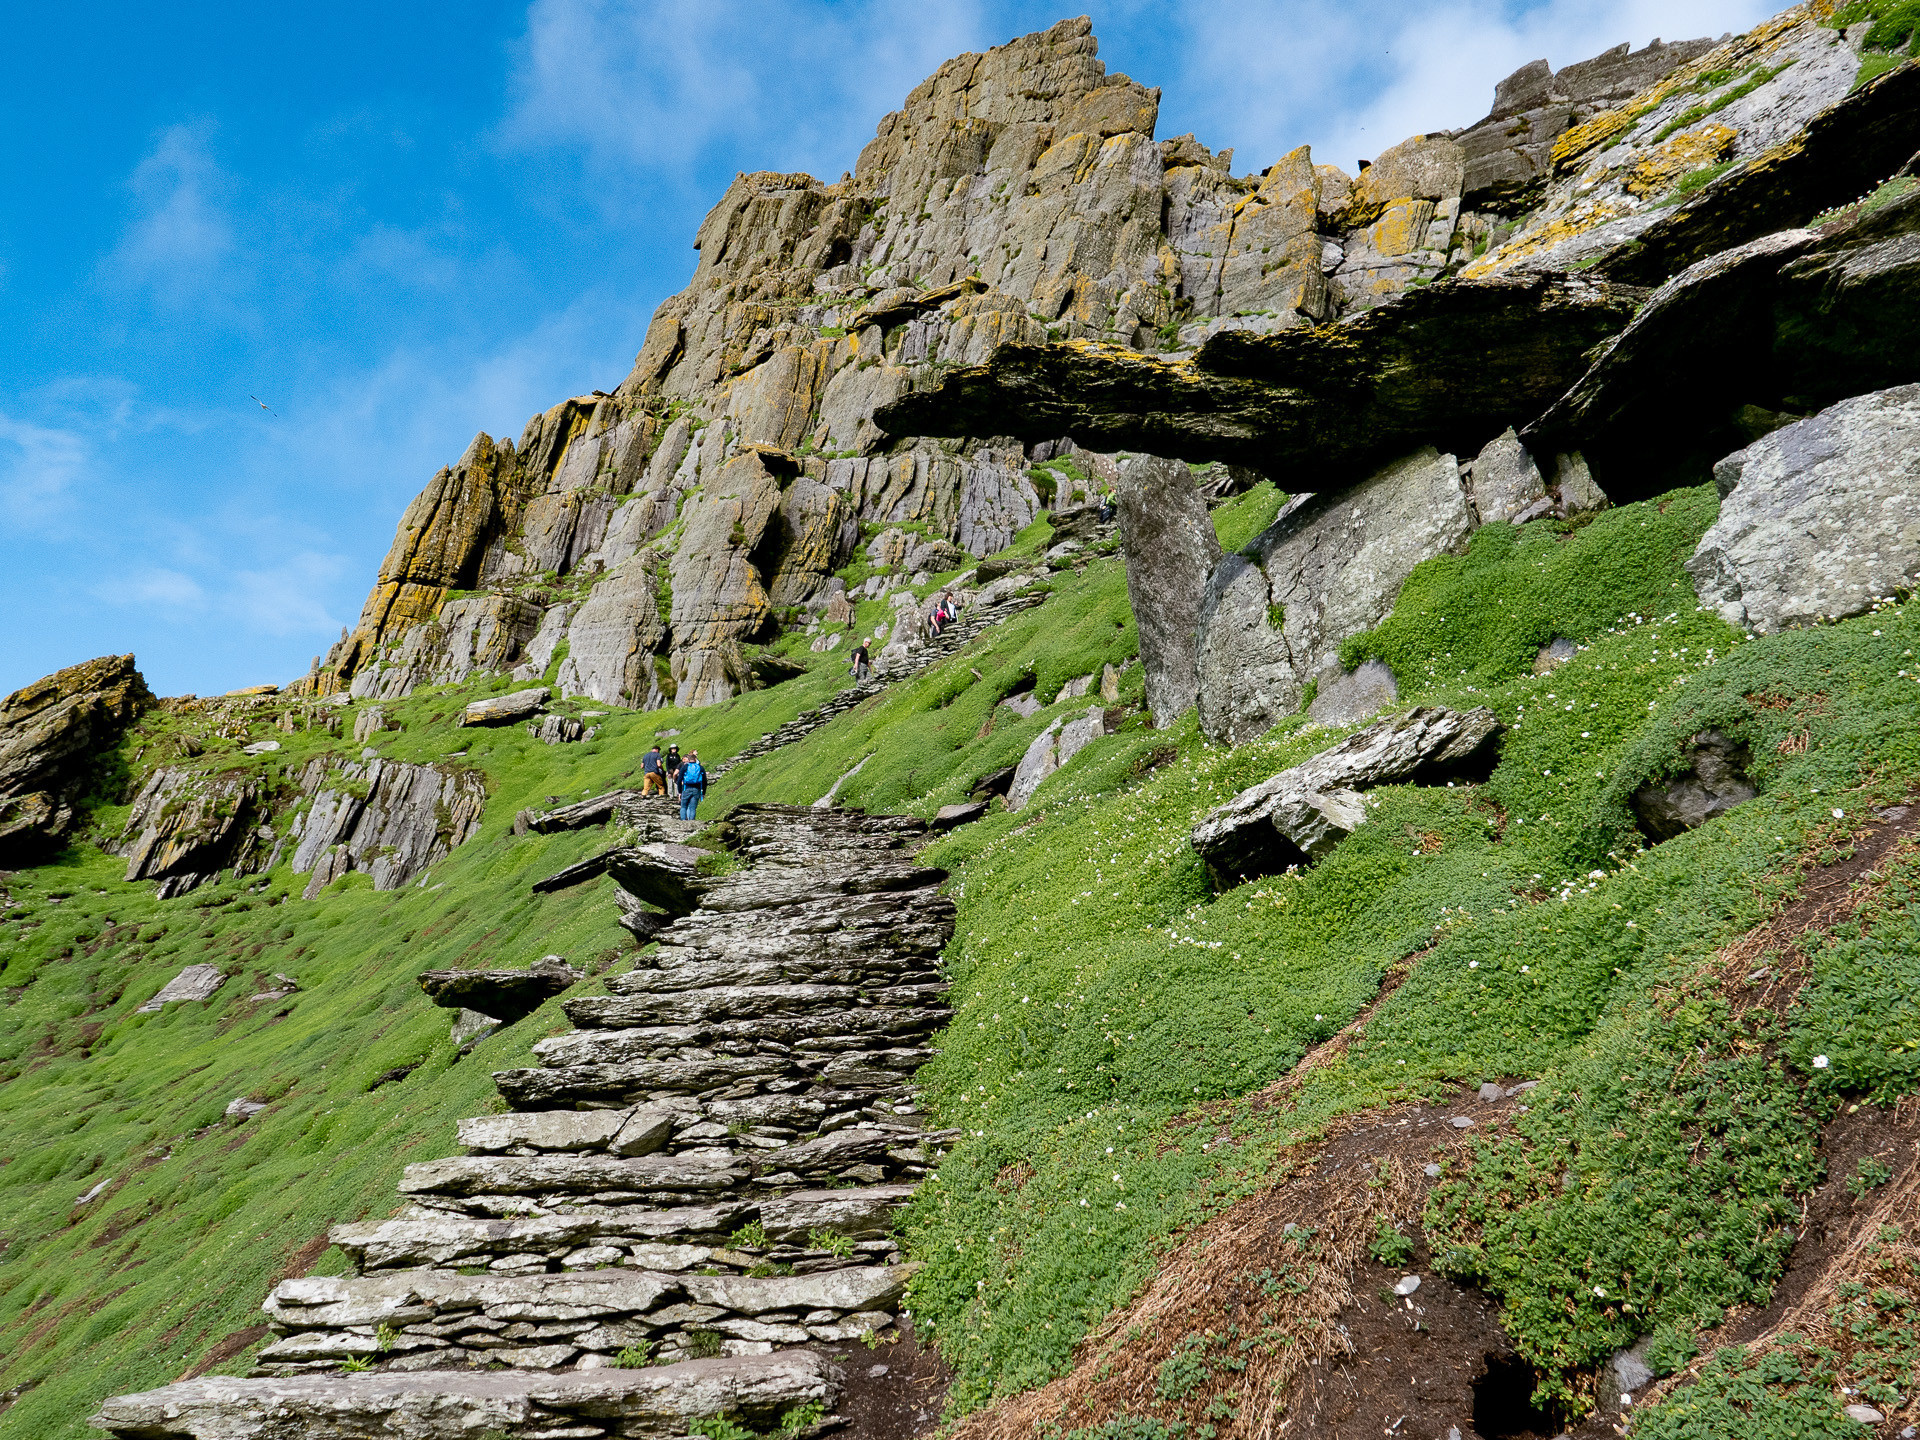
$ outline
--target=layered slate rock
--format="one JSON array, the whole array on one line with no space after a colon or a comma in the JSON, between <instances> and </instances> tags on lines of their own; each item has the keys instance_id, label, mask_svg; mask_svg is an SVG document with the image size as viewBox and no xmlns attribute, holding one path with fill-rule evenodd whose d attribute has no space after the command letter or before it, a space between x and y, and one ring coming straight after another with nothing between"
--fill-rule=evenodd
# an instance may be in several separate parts
<instances>
[{"instance_id":1,"label":"layered slate rock","mask_svg":"<svg viewBox=\"0 0 1920 1440\"><path fill-rule=\"evenodd\" d=\"M1723 498L1720 513L1687 563L1698 597L1736 628L1763 634L1864 613L1880 598L1911 592L1920 581L1920 385L1909 385L1848 400L1804 421L1774 431L1716 466L1715 477Z\"/></svg>"},{"instance_id":2,"label":"layered slate rock","mask_svg":"<svg viewBox=\"0 0 1920 1440\"><path fill-rule=\"evenodd\" d=\"M1339 689L1348 706L1360 703L1362 689L1379 692L1382 678L1369 674L1365 686L1344 684L1340 643L1380 622L1391 610L1408 575L1420 562L1463 545L1475 524L1455 459L1428 447L1388 466L1351 491L1297 497L1263 533L1241 551L1222 560L1209 580L1198 623L1199 718L1203 732L1218 742L1236 744L1255 737L1299 708L1310 684ZM1325 719L1341 718L1331 693Z\"/></svg>"},{"instance_id":3,"label":"layered slate rock","mask_svg":"<svg viewBox=\"0 0 1920 1440\"><path fill-rule=\"evenodd\" d=\"M1244 791L1208 814L1192 831L1191 841L1218 884L1227 885L1319 859L1365 821L1364 791L1388 783L1430 784L1484 779L1497 760L1504 727L1489 709L1458 712L1438 707L1420 707L1363 730L1327 750Z\"/></svg>"},{"instance_id":4,"label":"layered slate rock","mask_svg":"<svg viewBox=\"0 0 1920 1440\"><path fill-rule=\"evenodd\" d=\"M1137 623L1141 658L1145 671L1147 705L1156 727L1165 728L1194 703L1198 693L1196 635L1208 579L1220 558L1219 541L1190 469L1182 462L1142 456L1123 463L1117 490L1130 605Z\"/></svg>"},{"instance_id":5,"label":"layered slate rock","mask_svg":"<svg viewBox=\"0 0 1920 1440\"><path fill-rule=\"evenodd\" d=\"M525 969L484 969L428 971L418 977L423 991L440 1007L471 1010L507 1024L531 1014L541 1004L587 978L585 974L556 957L548 957Z\"/></svg>"},{"instance_id":6,"label":"layered slate rock","mask_svg":"<svg viewBox=\"0 0 1920 1440\"><path fill-rule=\"evenodd\" d=\"M268 820L266 779L257 773L203 774L181 766L155 769L137 793L118 850L128 858L126 881L157 880L160 899L183 893L213 879L222 868L248 869L254 851L273 846L276 834Z\"/></svg>"},{"instance_id":7,"label":"layered slate rock","mask_svg":"<svg viewBox=\"0 0 1920 1440\"><path fill-rule=\"evenodd\" d=\"M389 1434L451 1440L482 1426L513 1438L684 1435L693 1420L722 1413L766 1429L797 1405L833 1405L839 1374L819 1349L891 1328L913 1268L901 1262L891 1221L954 1135L925 1129L912 1078L949 1013L939 958L954 926L954 905L938 890L945 873L913 863L923 821L808 808L746 805L728 817L739 864L662 932L636 968L608 977L608 993L565 1002L577 1030L537 1043L538 1067L496 1075L513 1111L460 1122L465 1154L408 1166L399 1187L408 1205L392 1218L335 1226L330 1238L353 1259L353 1274L282 1281L264 1305L276 1339L260 1354L256 1378L194 1381L108 1402L96 1423L127 1437L164 1433L201 1437Z\"/></svg>"},{"instance_id":8,"label":"layered slate rock","mask_svg":"<svg viewBox=\"0 0 1920 1440\"><path fill-rule=\"evenodd\" d=\"M550 691L544 686L511 692L505 695L491 697L468 704L463 711L459 721L462 726L506 724L525 719L543 709L550 697Z\"/></svg>"},{"instance_id":9,"label":"layered slate rock","mask_svg":"<svg viewBox=\"0 0 1920 1440\"><path fill-rule=\"evenodd\" d=\"M9 694L0 704L0 862L15 863L39 860L58 848L79 820L79 805L94 761L116 743L127 727L154 702L130 655L101 658L66 668Z\"/></svg>"},{"instance_id":10,"label":"layered slate rock","mask_svg":"<svg viewBox=\"0 0 1920 1440\"><path fill-rule=\"evenodd\" d=\"M757 1427L775 1425L786 1412L811 1403L828 1409L839 1396L842 1381L837 1367L816 1353L801 1351L739 1359L694 1361L661 1369L549 1373L517 1370L425 1375L396 1372L342 1377L290 1376L268 1380L207 1376L152 1392L111 1398L89 1422L98 1428L137 1440L160 1436L192 1440L348 1440L375 1434L393 1440L467 1440L480 1434L586 1440L596 1436L646 1437L651 1440L683 1435L694 1420L727 1413Z\"/></svg>"},{"instance_id":11,"label":"layered slate rock","mask_svg":"<svg viewBox=\"0 0 1920 1440\"><path fill-rule=\"evenodd\" d=\"M1380 464L1422 443L1473 454L1503 429L1530 421L1586 371L1585 352L1625 327L1645 292L1575 277L1530 276L1438 283L1411 291L1350 321L1261 335L1232 331L1217 334L1186 359L1172 362L1093 342L1007 346L984 365L953 369L934 387L902 398L876 414L876 422L893 434L965 434L989 424L1027 440L1067 434L1084 447L1233 462L1261 471L1285 489L1332 493L1353 486Z\"/></svg>"},{"instance_id":12,"label":"layered slate rock","mask_svg":"<svg viewBox=\"0 0 1920 1440\"><path fill-rule=\"evenodd\" d=\"M1744 427L1756 409L1788 421L1852 396L1920 381L1920 195L1908 195L1866 215L1840 220L1827 230L1784 230L1701 260L1661 288L1629 327L1600 352L1590 372L1520 436L1537 456L1574 448L1585 452L1601 485L1618 500L1640 499L1676 483L1696 483L1717 459L1755 437Z\"/></svg>"},{"instance_id":13,"label":"layered slate rock","mask_svg":"<svg viewBox=\"0 0 1920 1440\"><path fill-rule=\"evenodd\" d=\"M379 891L398 888L416 878L478 832L487 799L484 774L450 765L428 766L379 759L338 764L320 756L301 772L300 789L312 802L290 825L284 840L294 846L292 869L311 876L303 894L311 900L328 884L352 870L366 871Z\"/></svg>"}]
</instances>

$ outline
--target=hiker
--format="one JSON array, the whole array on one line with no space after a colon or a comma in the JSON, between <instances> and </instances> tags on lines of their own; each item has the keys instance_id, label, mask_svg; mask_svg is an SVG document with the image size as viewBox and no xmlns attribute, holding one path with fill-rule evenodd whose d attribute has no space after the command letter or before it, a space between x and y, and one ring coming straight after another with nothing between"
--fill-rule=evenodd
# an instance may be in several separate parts
<instances>
[{"instance_id":1,"label":"hiker","mask_svg":"<svg viewBox=\"0 0 1920 1440\"><path fill-rule=\"evenodd\" d=\"M681 774L684 763L678 746L675 742L669 748L663 762L663 769L666 785L666 794L671 798L678 798L681 790Z\"/></svg>"},{"instance_id":2,"label":"hiker","mask_svg":"<svg viewBox=\"0 0 1920 1440\"><path fill-rule=\"evenodd\" d=\"M680 809L680 819L690 821L696 819L698 806L703 798L706 785L706 773L698 758L697 751L689 751L679 777L681 802Z\"/></svg>"},{"instance_id":3,"label":"hiker","mask_svg":"<svg viewBox=\"0 0 1920 1440\"><path fill-rule=\"evenodd\" d=\"M950 617L947 596L943 593L937 600L928 618L929 639L938 639Z\"/></svg>"},{"instance_id":4,"label":"hiker","mask_svg":"<svg viewBox=\"0 0 1920 1440\"><path fill-rule=\"evenodd\" d=\"M870 672L870 660L867 642L861 639L849 656L851 669L857 684L865 684Z\"/></svg>"},{"instance_id":5,"label":"hiker","mask_svg":"<svg viewBox=\"0 0 1920 1440\"><path fill-rule=\"evenodd\" d=\"M662 756L656 741L642 759L643 782L642 793L643 798L657 792L665 795L666 785L662 769Z\"/></svg>"}]
</instances>

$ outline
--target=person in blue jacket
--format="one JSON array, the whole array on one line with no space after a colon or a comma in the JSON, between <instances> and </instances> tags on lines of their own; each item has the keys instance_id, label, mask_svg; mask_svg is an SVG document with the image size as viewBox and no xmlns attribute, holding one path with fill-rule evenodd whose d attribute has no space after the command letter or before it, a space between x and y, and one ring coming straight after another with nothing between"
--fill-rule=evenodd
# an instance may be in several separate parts
<instances>
[{"instance_id":1,"label":"person in blue jacket","mask_svg":"<svg viewBox=\"0 0 1920 1440\"><path fill-rule=\"evenodd\" d=\"M705 770L698 758L698 751L688 751L680 775L680 818L684 820L696 820L698 806L703 798L707 779Z\"/></svg>"}]
</instances>

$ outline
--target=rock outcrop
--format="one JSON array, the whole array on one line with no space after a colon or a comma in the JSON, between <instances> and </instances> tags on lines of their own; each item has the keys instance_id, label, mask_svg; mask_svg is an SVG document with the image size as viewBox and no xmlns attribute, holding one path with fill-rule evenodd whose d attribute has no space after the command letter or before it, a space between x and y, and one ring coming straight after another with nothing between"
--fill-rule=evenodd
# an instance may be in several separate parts
<instances>
[{"instance_id":1,"label":"rock outcrop","mask_svg":"<svg viewBox=\"0 0 1920 1440\"><path fill-rule=\"evenodd\" d=\"M1429 784L1484 779L1495 764L1505 728L1489 709L1458 712L1436 707L1421 707L1371 726L1312 758L1242 792L1207 815L1192 831L1192 843L1220 887L1320 859L1363 822L1366 813L1362 792L1387 783Z\"/></svg>"},{"instance_id":2,"label":"rock outcrop","mask_svg":"<svg viewBox=\"0 0 1920 1440\"><path fill-rule=\"evenodd\" d=\"M1609 493L1622 500L1640 499L1677 483L1697 483L1716 458L1754 438L1751 418L1764 412L1777 425L1852 396L1920 380L1920 195L1908 195L1866 215L1838 221L1825 230L1782 230L1704 259L1661 288L1628 328L1601 350L1590 372L1520 436L1537 455L1580 448Z\"/></svg>"},{"instance_id":3,"label":"rock outcrop","mask_svg":"<svg viewBox=\"0 0 1920 1440\"><path fill-rule=\"evenodd\" d=\"M566 1002L577 1030L536 1044L540 1067L495 1076L516 1113L475 1117L458 1128L468 1154L409 1166L400 1184L408 1206L394 1218L335 1226L330 1238L353 1259L354 1274L281 1281L263 1306L277 1338L260 1354L255 1378L192 1381L107 1402L95 1423L122 1435L250 1436L374 1433L452 1440L482 1425L503 1436L680 1435L711 1415L769 1427L799 1406L833 1404L838 1373L817 1347L889 1331L914 1267L901 1261L891 1219L954 1135L925 1128L911 1079L948 1014L938 956L953 931L954 907L937 889L945 873L916 866L903 851L927 830L916 820L778 806L743 806L732 813L740 866L662 933L643 966L610 977L607 994Z\"/></svg>"},{"instance_id":4,"label":"rock outcrop","mask_svg":"<svg viewBox=\"0 0 1920 1440\"><path fill-rule=\"evenodd\" d=\"M75 827L100 758L115 745L127 727L154 702L130 655L102 658L68 667L12 693L0 702L0 863L32 862L56 851Z\"/></svg>"},{"instance_id":5,"label":"rock outcrop","mask_svg":"<svg viewBox=\"0 0 1920 1440\"><path fill-rule=\"evenodd\" d=\"M1006 346L983 365L949 371L937 386L902 398L875 416L891 434L959 434L991 423L1024 439L1065 434L1084 447L1233 462L1261 471L1286 490L1336 491L1357 483L1381 463L1422 443L1473 454L1503 430L1536 417L1587 370L1586 352L1627 325L1645 292L1580 278L1530 276L1476 283L1446 282L1415 289L1352 320L1270 334L1220 333L1182 361L1147 356L1107 342Z\"/></svg>"},{"instance_id":6,"label":"rock outcrop","mask_svg":"<svg viewBox=\"0 0 1920 1440\"><path fill-rule=\"evenodd\" d=\"M1762 634L1864 613L1880 598L1907 594L1920 585L1920 385L1910 385L1845 401L1806 420L1777 429L1714 467L1722 502L1720 514L1687 564L1700 600L1737 628Z\"/></svg>"},{"instance_id":7,"label":"rock outcrop","mask_svg":"<svg viewBox=\"0 0 1920 1440\"><path fill-rule=\"evenodd\" d=\"M1032 742L1015 771L1005 797L1006 808L1013 811L1024 808L1044 780L1066 764L1088 744L1106 733L1104 710L1096 704L1076 718L1056 720Z\"/></svg>"},{"instance_id":8,"label":"rock outcrop","mask_svg":"<svg viewBox=\"0 0 1920 1440\"><path fill-rule=\"evenodd\" d=\"M1155 726L1164 728L1195 703L1198 692L1196 638L1207 582L1220 557L1219 541L1190 469L1182 462L1145 457L1128 460L1120 469L1117 496L1129 598L1138 629L1141 660L1145 670L1147 705Z\"/></svg>"},{"instance_id":9,"label":"rock outcrop","mask_svg":"<svg viewBox=\"0 0 1920 1440\"><path fill-rule=\"evenodd\" d=\"M586 979L586 974L556 957L548 957L525 969L486 969L426 971L418 977L422 989L437 1006L471 1010L508 1025L523 1018L548 1000Z\"/></svg>"},{"instance_id":10,"label":"rock outcrop","mask_svg":"<svg viewBox=\"0 0 1920 1440\"><path fill-rule=\"evenodd\" d=\"M478 832L486 802L485 779L480 772L444 766L424 766L385 760L346 763L333 768L324 758L311 763L302 774L299 787L309 803L295 818L285 837L295 846L291 864L296 874L311 874L303 895L309 899L349 871L368 871L377 890L395 889L410 882Z\"/></svg>"},{"instance_id":11,"label":"rock outcrop","mask_svg":"<svg viewBox=\"0 0 1920 1440\"><path fill-rule=\"evenodd\" d=\"M1214 570L1201 609L1197 638L1201 730L1217 742L1235 744L1253 738L1299 708L1310 684L1336 685L1342 678L1340 642L1379 623L1391 609L1406 578L1419 562L1463 544L1474 524L1455 458L1425 448L1385 468L1348 493L1296 497L1265 532Z\"/></svg>"},{"instance_id":12,"label":"rock outcrop","mask_svg":"<svg viewBox=\"0 0 1920 1440\"><path fill-rule=\"evenodd\" d=\"M1641 829L1655 843L1671 839L1714 818L1758 795L1746 772L1751 759L1748 747L1717 731L1708 730L1692 736L1676 772L1647 782L1634 791L1630 803Z\"/></svg>"},{"instance_id":13,"label":"rock outcrop","mask_svg":"<svg viewBox=\"0 0 1920 1440\"><path fill-rule=\"evenodd\" d=\"M152 772L136 796L119 849L128 859L126 881L159 880L159 898L168 898L209 882L224 867L240 873L269 868L278 856L265 779L257 773L206 774L179 767L163 767Z\"/></svg>"}]
</instances>

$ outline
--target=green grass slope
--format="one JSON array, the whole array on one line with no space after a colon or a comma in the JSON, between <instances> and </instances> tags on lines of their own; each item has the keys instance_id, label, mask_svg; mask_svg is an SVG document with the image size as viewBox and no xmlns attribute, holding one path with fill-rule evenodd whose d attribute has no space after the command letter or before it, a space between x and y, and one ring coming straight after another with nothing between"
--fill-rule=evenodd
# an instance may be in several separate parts
<instances>
[{"instance_id":1,"label":"green grass slope","mask_svg":"<svg viewBox=\"0 0 1920 1440\"><path fill-rule=\"evenodd\" d=\"M1189 716L1165 732L1132 717L1047 780L1025 811L995 814L933 845L961 909L948 960L958 1012L924 1078L936 1117L965 1135L904 1223L920 1272L909 1303L959 1370L953 1405L963 1411L1066 1370L1076 1341L1136 1288L1170 1235L1251 1189L1333 1116L1494 1076L1541 1078L1526 1120L1439 1188L1428 1223L1453 1273L1488 1286L1547 1393L1578 1405L1586 1367L1648 1330L1676 1365L1726 1306L1764 1294L1782 1265L1797 1197L1818 1178L1817 1128L1841 1094L1894 1098L1913 1089L1920 934L1908 901L1892 893L1863 934L1829 949L1795 1013L1762 1021L1730 1010L1710 984L1712 952L1803 881L1795 857L1845 837L1871 805L1920 781L1920 619L1903 606L1829 628L1749 640L1695 607L1681 564L1716 511L1711 487L1603 513L1585 525L1486 526L1465 553L1420 567L1387 622L1348 648L1393 664L1408 702L1491 706L1512 727L1501 764L1485 786L1382 789L1367 825L1318 867L1212 895L1186 835L1207 808L1339 738L1295 718L1236 750L1205 744ZM0 1419L0 1433L70 1436L101 1395L170 1380L255 1321L263 1291L331 1221L389 1213L400 1166L450 1150L453 1120L488 1108L490 1077L563 1022L551 1006L459 1060L412 977L428 967L559 954L599 966L626 948L601 883L535 901L526 885L598 846L600 834L511 837L515 810L619 784L658 729L719 759L844 684L843 661L790 638L809 675L710 711L607 715L596 741L549 749L516 730L454 731L452 716L485 685L400 701L382 753L483 768L492 790L483 831L415 888L378 895L352 876L312 903L285 872L159 904L91 849L5 882L27 913L0 926L7 1023L0 1038L0 1387L32 1385ZM1125 662L1137 647L1120 563L1056 573L1048 603L715 786L708 814L745 799L810 803L864 759L840 794L850 803L927 815L1018 755L1071 701L1020 720L996 702ZM1709 726L1751 744L1761 798L1677 841L1643 850L1624 802ZM1291 1108L1242 1103L1372 1003L1387 972L1416 961L1349 1051L1298 1087ZM1762 1383L1730 1361L1717 1404L1753 1414L1743 1384L1800 1419L1833 1413L1831 1390L1788 1376ZM182 965L202 960L235 972L214 1000L147 1017L132 1012ZM1245 544L1279 503L1267 486L1215 512L1225 545ZM1582 646L1562 669L1533 676L1534 651L1556 635ZM250 1002L275 970L301 982L289 1001ZM241 1094L271 1103L243 1126L220 1115ZM341 742L304 736L271 766Z\"/></svg>"}]
</instances>

